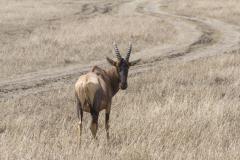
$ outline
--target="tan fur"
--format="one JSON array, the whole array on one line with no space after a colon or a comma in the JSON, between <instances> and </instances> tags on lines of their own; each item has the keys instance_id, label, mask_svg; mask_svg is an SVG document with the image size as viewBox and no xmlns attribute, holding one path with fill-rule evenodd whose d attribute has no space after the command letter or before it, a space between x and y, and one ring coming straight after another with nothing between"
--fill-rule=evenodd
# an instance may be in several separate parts
<instances>
[{"instance_id":1,"label":"tan fur","mask_svg":"<svg viewBox=\"0 0 240 160\"><path fill-rule=\"evenodd\" d=\"M94 66L90 72L84 75L80 76L78 80L75 85L75 93L77 100L77 114L80 121L78 125L79 127L79 134L81 138L83 111L91 113L92 119L91 125L90 127L93 137L96 138L96 134L98 129L98 122L99 112L104 109L106 110L105 117L105 127L107 135L107 138L109 138L109 117L111 108L111 104L113 96L119 91L119 85L123 90L127 88L127 82L128 70L130 66L136 64L139 60L132 63L128 61L131 51L131 44L128 52L128 56L127 61L121 57L116 45L115 46L115 51L118 57L118 61L114 61L107 57L107 61L114 67L111 69L106 71L96 66Z\"/></svg>"},{"instance_id":2,"label":"tan fur","mask_svg":"<svg viewBox=\"0 0 240 160\"><path fill-rule=\"evenodd\" d=\"M102 71L101 70L101 74L98 72L90 72L84 75L80 76L78 80L75 85L75 90L76 94L80 101L82 107L85 112L90 112L90 105L93 105L94 96L95 96L97 90L101 90L102 96L103 97L99 110L100 111L104 109L106 109L107 105L110 105L110 102L109 102L113 95L112 94L112 89L108 87L109 85L109 81L105 81L106 79L109 80L107 73L108 72Z\"/></svg>"},{"instance_id":3,"label":"tan fur","mask_svg":"<svg viewBox=\"0 0 240 160\"><path fill-rule=\"evenodd\" d=\"M119 89L119 78L118 73L116 67L114 67L110 70L106 71L96 66L95 66L90 72L84 75L80 76L78 80L75 85L75 94L77 99L77 103L81 103L77 105L78 113L78 117L83 111L91 113L92 117L92 122L90 128L91 131L94 138L96 138L96 135L98 127L98 114L101 110L105 109L106 111L106 119L105 126L107 134L107 138L109 138L109 126L108 121L111 108L111 104L112 98L117 92ZM80 142L82 130L82 116L81 114L80 119L80 120L78 124L78 130L79 140ZM98 105L95 104L97 103ZM94 118L95 115L95 120Z\"/></svg>"},{"instance_id":4,"label":"tan fur","mask_svg":"<svg viewBox=\"0 0 240 160\"><path fill-rule=\"evenodd\" d=\"M94 96L96 92L101 86L99 83L99 77L95 74L91 72L85 75L80 76L79 79L75 85L75 91L80 101L82 107L85 112L90 112L90 108L89 108L93 103Z\"/></svg>"}]
</instances>

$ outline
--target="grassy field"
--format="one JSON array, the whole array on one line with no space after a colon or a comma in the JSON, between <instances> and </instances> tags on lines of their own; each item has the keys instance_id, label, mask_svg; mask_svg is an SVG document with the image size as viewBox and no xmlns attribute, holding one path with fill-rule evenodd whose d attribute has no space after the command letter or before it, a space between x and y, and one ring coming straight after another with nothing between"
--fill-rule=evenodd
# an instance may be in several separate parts
<instances>
[{"instance_id":1,"label":"grassy field","mask_svg":"<svg viewBox=\"0 0 240 160\"><path fill-rule=\"evenodd\" d=\"M239 103L240 99L239 90L240 83L239 78L240 57L239 52L233 53L207 59L199 60L185 64L173 64L165 61L149 72L134 76L129 79L129 88L126 92L122 91L114 98L110 122L111 126L111 136L109 144L106 142L103 113L100 117L100 125L98 135L99 140L95 141L91 138L91 133L89 128L90 118L89 114L84 114L84 128L81 147L78 149L77 140L77 122L73 92L73 84L66 85L61 89L53 90L49 92L33 95L18 99L6 101L1 103L1 112L0 117L1 121L0 150L1 154L0 159L17 159L20 157L27 159L144 159L237 159L240 155L239 135L240 129L239 123L240 119Z\"/></svg>"},{"instance_id":2,"label":"grassy field","mask_svg":"<svg viewBox=\"0 0 240 160\"><path fill-rule=\"evenodd\" d=\"M50 88L46 91L8 99L0 99L0 160L25 159L57 159L91 159L95 160L102 159L136 160L161 159L184 159L188 160L199 159L238 159L240 155L240 64L240 50L234 50L217 56L199 59L192 61L178 61L178 57L161 59L152 62L152 69L131 75L128 80L129 86L126 91L120 91L113 99L112 109L110 117L110 139L107 143L104 122L104 112L100 113L98 136L98 140L93 140L89 127L91 118L89 114L84 113L82 143L80 147L77 142L77 119L74 95L74 83L77 79L73 79L60 82L61 87L57 88ZM102 60L107 56L113 57L112 50L112 41L117 41L121 50L126 50L126 44L131 40L134 46L134 53L156 46L163 46L174 42L178 33L169 18L146 15L118 15L118 7L124 1L103 0L99 1L47 0L40 1L32 0L1 0L0 5L0 79L13 79L14 76L55 67L61 67L79 64L87 64ZM176 0L162 3L161 9L183 15L215 18L230 23L239 25L240 19L239 3L237 0L203 1Z\"/></svg>"},{"instance_id":3,"label":"grassy field","mask_svg":"<svg viewBox=\"0 0 240 160\"><path fill-rule=\"evenodd\" d=\"M134 44L134 52L138 51L144 48L147 48L159 44L163 45L171 40L175 31L171 24L162 19L148 16L131 16L125 17L116 15L112 15L116 1L109 4L102 0L100 7L97 3L80 1L77 5L72 1L73 4L68 4L67 1L32 1L19 1L1 2L8 6L0 5L0 9L3 11L0 15L0 20L3 24L0 32L3 36L0 40L0 74L0 78L4 78L18 74L30 72L48 68L76 64L88 64L92 61L102 60L107 56L112 56L112 42L115 41L119 43L119 48L126 50L126 45L131 40ZM107 10L107 4L113 8ZM74 7L70 11L66 7ZM107 11L102 13L100 9ZM97 7L95 10L90 7Z\"/></svg>"}]
</instances>

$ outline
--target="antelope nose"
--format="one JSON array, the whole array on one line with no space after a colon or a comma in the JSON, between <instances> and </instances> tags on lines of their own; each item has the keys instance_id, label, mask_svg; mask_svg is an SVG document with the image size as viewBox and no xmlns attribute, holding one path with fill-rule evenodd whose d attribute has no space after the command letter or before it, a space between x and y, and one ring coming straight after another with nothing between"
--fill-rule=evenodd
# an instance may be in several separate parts
<instances>
[{"instance_id":1,"label":"antelope nose","mask_svg":"<svg viewBox=\"0 0 240 160\"><path fill-rule=\"evenodd\" d=\"M123 83L122 85L121 83L121 89L124 90L128 87L127 83Z\"/></svg>"}]
</instances>

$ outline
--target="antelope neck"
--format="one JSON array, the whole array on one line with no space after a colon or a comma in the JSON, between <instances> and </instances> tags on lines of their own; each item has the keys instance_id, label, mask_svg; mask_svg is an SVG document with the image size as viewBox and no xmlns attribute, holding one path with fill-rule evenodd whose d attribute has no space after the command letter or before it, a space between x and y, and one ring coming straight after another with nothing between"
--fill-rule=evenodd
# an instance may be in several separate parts
<instances>
[{"instance_id":1,"label":"antelope neck","mask_svg":"<svg viewBox=\"0 0 240 160\"><path fill-rule=\"evenodd\" d=\"M120 80L118 72L116 68L117 67L114 67L110 69L107 71L107 73L109 77L112 90L113 96L119 91L119 86Z\"/></svg>"}]
</instances>

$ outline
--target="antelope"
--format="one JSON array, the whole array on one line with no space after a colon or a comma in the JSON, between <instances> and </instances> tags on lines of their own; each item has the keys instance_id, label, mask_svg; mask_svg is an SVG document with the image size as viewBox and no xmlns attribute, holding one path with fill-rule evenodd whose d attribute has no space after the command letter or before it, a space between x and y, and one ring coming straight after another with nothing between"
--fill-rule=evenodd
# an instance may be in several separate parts
<instances>
[{"instance_id":1,"label":"antelope","mask_svg":"<svg viewBox=\"0 0 240 160\"><path fill-rule=\"evenodd\" d=\"M114 48L117 60L116 62L108 57L106 57L107 62L112 66L111 69L107 70L102 69L98 66L94 66L91 71L86 74L80 76L75 85L75 93L77 105L76 104L77 110L77 115L79 120L78 127L78 131L79 139L81 142L82 126L83 112L87 112L91 114L92 122L91 120L90 128L93 138L96 139L96 135L98 128L98 122L99 112L105 109L105 126L107 139L109 139L109 119L111 108L112 99L115 94L119 91L119 89L123 90L127 89L128 85L127 83L128 71L130 67L138 63L140 59L130 62L129 61L132 49L132 45L130 42L126 57L122 58L116 43L114 43Z\"/></svg>"}]
</instances>

